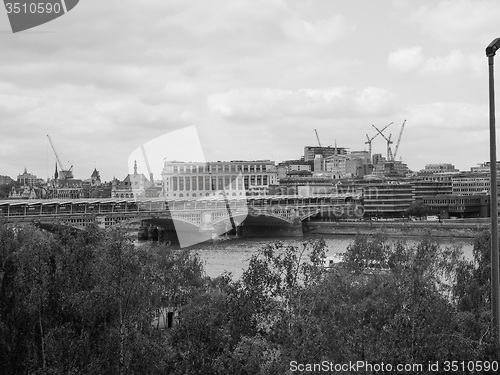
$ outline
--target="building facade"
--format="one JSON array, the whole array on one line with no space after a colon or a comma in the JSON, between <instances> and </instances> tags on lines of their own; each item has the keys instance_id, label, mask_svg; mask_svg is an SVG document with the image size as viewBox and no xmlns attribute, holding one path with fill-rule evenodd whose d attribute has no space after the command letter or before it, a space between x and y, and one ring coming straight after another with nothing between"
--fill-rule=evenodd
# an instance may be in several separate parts
<instances>
[{"instance_id":1,"label":"building facade","mask_svg":"<svg viewBox=\"0 0 500 375\"><path fill-rule=\"evenodd\" d=\"M457 170L454 165L449 163L439 163L435 164L429 164L425 165L424 169L420 170L420 173L425 174L437 173L450 172L458 172L458 168Z\"/></svg>"},{"instance_id":2,"label":"building facade","mask_svg":"<svg viewBox=\"0 0 500 375\"><path fill-rule=\"evenodd\" d=\"M451 177L448 181L430 180L415 180L411 182L413 189L413 199L416 201L421 200L426 197L434 196L439 195L447 195L452 194L452 184Z\"/></svg>"},{"instance_id":3,"label":"building facade","mask_svg":"<svg viewBox=\"0 0 500 375\"><path fill-rule=\"evenodd\" d=\"M334 184L336 180L329 176L307 175L296 175L290 175L279 180L279 190L274 194L287 195L293 195L306 196L324 194L332 194L337 192Z\"/></svg>"},{"instance_id":4,"label":"building facade","mask_svg":"<svg viewBox=\"0 0 500 375\"><path fill-rule=\"evenodd\" d=\"M22 186L31 186L44 183L43 179L37 178L37 176L27 172L27 169L25 168L23 173L17 176L17 182Z\"/></svg>"},{"instance_id":5,"label":"building facade","mask_svg":"<svg viewBox=\"0 0 500 375\"><path fill-rule=\"evenodd\" d=\"M326 147L312 146L304 146L304 161L314 161L316 155L320 155L324 158L334 155L338 155L347 154L347 149L342 147L334 147L330 146Z\"/></svg>"},{"instance_id":6,"label":"building facade","mask_svg":"<svg viewBox=\"0 0 500 375\"><path fill-rule=\"evenodd\" d=\"M370 156L368 152L361 151L363 152L354 152L347 154L343 154L333 155L323 159L324 161L324 171L336 174L341 178L362 177L373 172L373 167L370 162Z\"/></svg>"},{"instance_id":7,"label":"building facade","mask_svg":"<svg viewBox=\"0 0 500 375\"><path fill-rule=\"evenodd\" d=\"M144 174L137 172L137 164L138 163L134 162L134 173L126 176L123 181L114 180L112 181L111 196L117 198L133 198L135 199L140 198L159 197L159 192L154 186L146 177Z\"/></svg>"},{"instance_id":8,"label":"building facade","mask_svg":"<svg viewBox=\"0 0 500 375\"><path fill-rule=\"evenodd\" d=\"M165 198L171 199L225 195L230 196L263 195L269 194L270 185L277 185L277 170L273 161L267 160L258 160L256 161L233 161L199 162L165 161L162 173L163 185L163 194Z\"/></svg>"},{"instance_id":9,"label":"building facade","mask_svg":"<svg viewBox=\"0 0 500 375\"><path fill-rule=\"evenodd\" d=\"M489 194L490 190L490 177L489 173L462 173L452 177L452 194L457 195L468 195ZM497 181L497 187L498 185L498 179Z\"/></svg>"},{"instance_id":10,"label":"building facade","mask_svg":"<svg viewBox=\"0 0 500 375\"><path fill-rule=\"evenodd\" d=\"M489 217L490 213L490 196L485 194L472 196L470 195L458 195L450 194L448 195L444 195L428 196L423 198L423 204L428 207L429 213L435 215L439 215L441 219L456 218L466 218Z\"/></svg>"},{"instance_id":11,"label":"building facade","mask_svg":"<svg viewBox=\"0 0 500 375\"><path fill-rule=\"evenodd\" d=\"M299 172L306 171L311 172L313 168L313 162L307 162L303 160L288 160L280 163L276 166L278 177L280 179L286 176L292 172Z\"/></svg>"},{"instance_id":12,"label":"building facade","mask_svg":"<svg viewBox=\"0 0 500 375\"><path fill-rule=\"evenodd\" d=\"M413 188L410 183L397 181L355 180L350 181L345 181L336 185L338 194L357 193L362 193L364 207L365 209L365 216L372 217L402 217L408 209L413 201Z\"/></svg>"}]
</instances>

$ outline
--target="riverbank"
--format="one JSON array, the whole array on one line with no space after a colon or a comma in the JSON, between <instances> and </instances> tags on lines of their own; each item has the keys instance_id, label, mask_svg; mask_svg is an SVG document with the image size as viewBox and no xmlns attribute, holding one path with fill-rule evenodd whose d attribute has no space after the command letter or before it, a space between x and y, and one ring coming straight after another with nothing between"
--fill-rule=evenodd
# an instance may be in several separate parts
<instances>
[{"instance_id":1,"label":"riverbank","mask_svg":"<svg viewBox=\"0 0 500 375\"><path fill-rule=\"evenodd\" d=\"M337 222L328 222L312 221L304 222L304 233L313 234L343 235L372 234L382 231L386 232L392 236L419 237L426 233L430 233L433 237L458 238L473 238L478 233L483 230L488 230L490 227L489 221L479 220L465 221L448 220L440 222L414 221L397 222L381 221Z\"/></svg>"}]
</instances>

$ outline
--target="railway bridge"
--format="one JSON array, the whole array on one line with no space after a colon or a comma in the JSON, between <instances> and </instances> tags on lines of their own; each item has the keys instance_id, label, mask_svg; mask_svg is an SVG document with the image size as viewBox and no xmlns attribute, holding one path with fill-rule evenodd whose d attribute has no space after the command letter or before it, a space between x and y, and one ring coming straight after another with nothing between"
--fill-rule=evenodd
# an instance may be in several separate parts
<instances>
[{"instance_id":1,"label":"railway bridge","mask_svg":"<svg viewBox=\"0 0 500 375\"><path fill-rule=\"evenodd\" d=\"M220 196L186 199L166 200L162 198L134 199L105 198L95 199L6 200L0 201L0 221L9 223L30 222L43 226L58 224L82 228L93 222L103 228L109 228L118 225L123 226L140 224L140 233L144 233L152 228L175 235L182 246L197 243L232 230L238 231L244 235L302 235L302 221L313 218L352 217L363 215L361 196L356 194L332 194L312 196L264 196L224 197Z\"/></svg>"}]
</instances>

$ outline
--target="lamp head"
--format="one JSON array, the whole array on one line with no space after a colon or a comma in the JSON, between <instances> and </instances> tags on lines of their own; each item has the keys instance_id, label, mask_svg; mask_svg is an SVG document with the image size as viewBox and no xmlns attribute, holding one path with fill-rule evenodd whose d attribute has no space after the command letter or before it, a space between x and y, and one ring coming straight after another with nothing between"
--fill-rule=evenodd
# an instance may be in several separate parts
<instances>
[{"instance_id":1,"label":"lamp head","mask_svg":"<svg viewBox=\"0 0 500 375\"><path fill-rule=\"evenodd\" d=\"M500 48L500 38L497 38L491 42L486 49L486 56L488 57L495 56L496 50Z\"/></svg>"}]
</instances>

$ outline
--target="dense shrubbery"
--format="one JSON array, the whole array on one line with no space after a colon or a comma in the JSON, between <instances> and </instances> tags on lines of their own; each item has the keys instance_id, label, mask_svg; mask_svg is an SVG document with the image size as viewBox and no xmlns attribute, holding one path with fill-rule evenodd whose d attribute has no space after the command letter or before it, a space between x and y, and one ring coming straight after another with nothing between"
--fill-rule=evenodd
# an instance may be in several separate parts
<instances>
[{"instance_id":1,"label":"dense shrubbery","mask_svg":"<svg viewBox=\"0 0 500 375\"><path fill-rule=\"evenodd\" d=\"M226 274L216 279L205 278L199 259L184 251L175 252L161 247L135 247L118 232L102 233L96 227L76 235L65 231L52 234L29 227L15 229L4 227L0 230L0 374L290 374L290 361L305 363L364 361L375 363L426 363L438 360L493 360L495 351L490 337L489 276L489 236L486 232L477 238L474 247L474 262L461 260L459 247L442 248L425 236L417 245L390 242L382 235L372 237L357 237L346 253L344 266L325 273L320 264L325 251L324 241L308 242L299 248L278 243L264 247L251 260L241 279L236 281ZM178 324L171 329L159 330L152 323L159 312L176 307L181 311Z\"/></svg>"}]
</instances>

